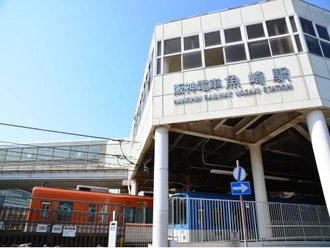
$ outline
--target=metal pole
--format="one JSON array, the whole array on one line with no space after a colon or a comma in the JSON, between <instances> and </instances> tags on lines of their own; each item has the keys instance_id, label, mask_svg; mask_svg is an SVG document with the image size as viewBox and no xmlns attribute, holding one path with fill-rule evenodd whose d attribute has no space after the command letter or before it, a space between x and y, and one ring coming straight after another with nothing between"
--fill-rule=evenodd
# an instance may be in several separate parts
<instances>
[{"instance_id":1,"label":"metal pole","mask_svg":"<svg viewBox=\"0 0 330 248\"><path fill-rule=\"evenodd\" d=\"M247 240L247 232L246 223L245 212L243 199L243 195L240 195L240 201L241 213L243 228L244 243L245 247L248 247ZM236 166L239 167L239 160L236 160Z\"/></svg>"}]
</instances>

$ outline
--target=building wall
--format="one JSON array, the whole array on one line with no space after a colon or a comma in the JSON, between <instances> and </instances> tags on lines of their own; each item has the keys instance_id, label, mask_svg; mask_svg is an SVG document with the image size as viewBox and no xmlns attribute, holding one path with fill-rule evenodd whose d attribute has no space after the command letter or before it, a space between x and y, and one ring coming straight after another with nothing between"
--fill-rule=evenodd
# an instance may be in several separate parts
<instances>
[{"instance_id":1,"label":"building wall","mask_svg":"<svg viewBox=\"0 0 330 248\"><path fill-rule=\"evenodd\" d=\"M277 56L270 58L244 61L223 65L162 74L154 77L153 104L153 125L179 122L194 121L216 118L225 118L235 116L241 116L309 108L323 106L329 103L329 78L330 60L309 54L303 39L301 39L303 50L298 53L295 46L295 53ZM208 14L158 25L155 29L156 42L162 40L166 40L182 36L186 36L235 27L240 27L243 43L247 39L243 25L248 25L262 22L264 20L271 20L291 16L295 18L298 28L297 32L301 32L298 23L298 16L317 22L324 26L329 24L329 12L298 0L293 1L287 0L283 1L277 0ZM210 80L215 78L222 81L223 88L206 92L201 92L175 96L175 86L202 80ZM279 85L279 83L273 81L272 68L289 68L291 83L287 80L285 84L289 83L293 86L294 90L285 90L271 93L263 88ZM249 74L258 71L265 73L266 86L251 85L248 79ZM225 78L229 75L236 75L240 80L242 88L227 90ZM225 93L232 92L233 96L219 100L205 101L205 94ZM175 99L182 98L187 96L199 96L203 99L199 102L179 104L175 104ZM237 96L236 92L242 90L253 90L257 89L263 93ZM295 10L299 15L295 15Z\"/></svg>"},{"instance_id":2,"label":"building wall","mask_svg":"<svg viewBox=\"0 0 330 248\"><path fill-rule=\"evenodd\" d=\"M142 83L130 137L134 141L132 150L134 155L138 157L145 152L146 143L151 143L153 131L156 126L174 123L195 121L218 118L227 118L278 112L297 110L303 111L310 108L330 107L330 56L326 58L309 52L309 48L304 38L304 31L300 24L300 17L312 22L326 28L330 31L330 11L322 9L300 0L273 0L225 10L195 16L156 25L152 39L144 76ZM246 26L262 23L266 37L269 41L274 38L267 31L267 22L285 17L288 28L289 34L275 36L275 38L290 37L292 43L291 48L294 52L264 58L254 59L248 52L246 60L205 67L206 60L203 55L201 59L202 67L167 73L164 72L165 55L163 50L159 53L159 44L164 44L165 40L181 38L181 44L183 48L185 37L199 35L200 49L191 51L201 51L202 56L208 48L211 55L213 47L204 47L205 39L204 34L221 30L220 34L222 51L225 55L225 46L235 44L243 44L246 52L249 48L249 43L261 40L259 39L249 40ZM204 80L215 80L221 80L221 88L199 91L183 94L176 94L178 87ZM224 45L225 35L225 30L239 28L243 41ZM274 82L274 76L273 69L288 69L290 76L281 82ZM249 75L257 72L264 72L265 85L250 82ZM236 76L240 81L240 87L234 88L228 88L228 76ZM185 97L193 97L201 100L193 103L179 103ZM176 53L175 60L183 56L186 52ZM153 74L152 80L148 82L148 74L151 70ZM212 95L217 95L218 99L209 99ZM295 31L292 21L297 26ZM208 95L208 101L204 96Z\"/></svg>"}]
</instances>

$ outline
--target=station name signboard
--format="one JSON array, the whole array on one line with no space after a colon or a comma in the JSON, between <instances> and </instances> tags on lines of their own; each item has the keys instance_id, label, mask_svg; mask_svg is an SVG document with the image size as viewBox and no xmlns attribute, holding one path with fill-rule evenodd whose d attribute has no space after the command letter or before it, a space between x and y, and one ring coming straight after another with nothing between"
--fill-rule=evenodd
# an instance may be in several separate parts
<instances>
[{"instance_id":1,"label":"station name signboard","mask_svg":"<svg viewBox=\"0 0 330 248\"><path fill-rule=\"evenodd\" d=\"M273 81L274 82L279 84L272 86L266 86L266 78L263 72L257 71L249 74L248 79L250 84L250 88L244 89L242 88L240 80L236 75L228 75L225 79L226 83L226 87L223 87L221 79L202 80L195 82L176 84L174 86L174 104L179 105L191 103L195 103L204 101L209 101L227 99L233 98L234 96L239 97L244 97L264 94L270 94L285 91L292 91L294 88L291 82L289 69L284 67L272 69ZM253 85L260 86L263 88L256 87L255 89ZM214 92L222 89L226 88L220 92ZM205 93L203 94L199 94L197 93Z\"/></svg>"}]
</instances>

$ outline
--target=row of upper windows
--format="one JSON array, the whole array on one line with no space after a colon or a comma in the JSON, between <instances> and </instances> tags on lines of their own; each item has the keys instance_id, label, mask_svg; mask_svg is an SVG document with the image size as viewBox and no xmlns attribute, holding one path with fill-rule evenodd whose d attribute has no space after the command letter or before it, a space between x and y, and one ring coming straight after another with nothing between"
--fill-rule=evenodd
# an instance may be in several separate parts
<instances>
[{"instance_id":1,"label":"row of upper windows","mask_svg":"<svg viewBox=\"0 0 330 248\"><path fill-rule=\"evenodd\" d=\"M175 72L195 68L212 66L241 61L264 58L303 51L296 23L293 16L245 26L205 33L204 35L198 34L187 37L164 40L157 43L157 74ZM310 30L308 34L313 35L318 38L323 38L320 42L321 46L320 51L316 54L327 57L329 34L327 28L319 25L315 25L304 19L300 18L303 31ZM311 42L306 38L307 45L316 41ZM204 49L201 48L201 44L204 44ZM317 46L314 43L313 47Z\"/></svg>"}]
</instances>

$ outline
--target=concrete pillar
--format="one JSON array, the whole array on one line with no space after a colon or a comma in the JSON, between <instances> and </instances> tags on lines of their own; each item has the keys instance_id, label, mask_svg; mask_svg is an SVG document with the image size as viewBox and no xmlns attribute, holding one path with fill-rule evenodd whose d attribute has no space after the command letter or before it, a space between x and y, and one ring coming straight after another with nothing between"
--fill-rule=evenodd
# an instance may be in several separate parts
<instances>
[{"instance_id":1,"label":"concrete pillar","mask_svg":"<svg viewBox=\"0 0 330 248\"><path fill-rule=\"evenodd\" d=\"M137 195L138 193L138 187L137 183L135 179L134 179L130 181L131 187L131 195Z\"/></svg>"},{"instance_id":2,"label":"concrete pillar","mask_svg":"<svg viewBox=\"0 0 330 248\"><path fill-rule=\"evenodd\" d=\"M257 215L257 219L259 235L260 240L268 238L272 236L271 228L267 227L271 223L269 210L268 203L267 193L265 181L263 165L262 156L261 152L260 145L249 145L250 154L252 171L254 190L256 204L257 212L256 210Z\"/></svg>"},{"instance_id":3,"label":"concrete pillar","mask_svg":"<svg viewBox=\"0 0 330 248\"><path fill-rule=\"evenodd\" d=\"M330 179L329 181L330 175L330 141L328 129L324 117L322 110L311 110L306 114L306 118L313 149L318 171L323 191L324 196L328 211L330 217Z\"/></svg>"},{"instance_id":4,"label":"concrete pillar","mask_svg":"<svg viewBox=\"0 0 330 248\"><path fill-rule=\"evenodd\" d=\"M158 127L155 131L155 144L154 167L154 188L153 211L153 226L152 247L168 247L168 187L168 148L169 144L168 137L168 129L164 127Z\"/></svg>"}]
</instances>

